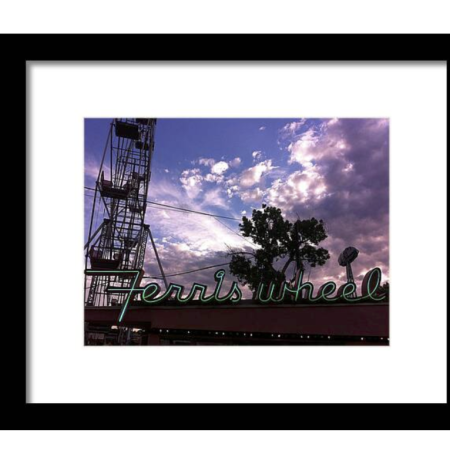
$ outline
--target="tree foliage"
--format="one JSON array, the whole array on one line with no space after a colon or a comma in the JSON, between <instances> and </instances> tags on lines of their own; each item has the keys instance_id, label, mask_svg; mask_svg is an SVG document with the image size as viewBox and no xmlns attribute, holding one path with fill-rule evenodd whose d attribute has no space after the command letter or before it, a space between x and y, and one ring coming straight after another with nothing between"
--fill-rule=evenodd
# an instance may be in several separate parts
<instances>
[{"instance_id":1,"label":"tree foliage","mask_svg":"<svg viewBox=\"0 0 450 450\"><path fill-rule=\"evenodd\" d=\"M257 249L252 252L231 252L230 272L237 277L240 282L248 286L254 292L261 282L268 283L273 282L280 283L286 280L286 271L291 264L295 262L296 268L303 269L305 260L312 267L324 265L329 258L329 252L325 248L319 247L319 243L327 238L323 221L314 218L303 220L299 219L293 223L283 218L281 210L275 207L271 207L263 204L261 210L253 210L251 219L243 217L242 222L239 226L243 236L251 239L257 245Z\"/></svg>"}]
</instances>

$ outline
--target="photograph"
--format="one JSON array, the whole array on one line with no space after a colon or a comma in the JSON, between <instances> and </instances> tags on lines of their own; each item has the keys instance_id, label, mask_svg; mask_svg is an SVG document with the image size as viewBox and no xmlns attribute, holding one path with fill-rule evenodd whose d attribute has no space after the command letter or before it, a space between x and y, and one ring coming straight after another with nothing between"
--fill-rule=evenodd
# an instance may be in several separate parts
<instances>
[{"instance_id":1,"label":"photograph","mask_svg":"<svg viewBox=\"0 0 450 450\"><path fill-rule=\"evenodd\" d=\"M206 345L238 345L389 346L389 118L164 118L84 118L84 346Z\"/></svg>"}]
</instances>

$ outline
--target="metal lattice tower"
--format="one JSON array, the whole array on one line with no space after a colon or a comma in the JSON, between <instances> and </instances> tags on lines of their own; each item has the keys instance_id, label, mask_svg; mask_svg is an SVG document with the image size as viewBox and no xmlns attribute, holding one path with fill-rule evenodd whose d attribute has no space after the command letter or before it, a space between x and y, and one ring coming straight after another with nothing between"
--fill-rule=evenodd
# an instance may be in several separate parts
<instances>
[{"instance_id":1,"label":"metal lattice tower","mask_svg":"<svg viewBox=\"0 0 450 450\"><path fill-rule=\"evenodd\" d=\"M147 204L148 185L150 181L156 119L114 119L111 123L96 184L88 238L85 248L85 269L108 270L128 269L141 270L142 277L147 239L151 236L149 226L144 223ZM114 306L122 303L127 294L106 293L107 286L130 287L131 279L124 276L108 275L110 276L86 276L85 306ZM98 214L102 214L103 221L94 232L93 225Z\"/></svg>"}]
</instances>

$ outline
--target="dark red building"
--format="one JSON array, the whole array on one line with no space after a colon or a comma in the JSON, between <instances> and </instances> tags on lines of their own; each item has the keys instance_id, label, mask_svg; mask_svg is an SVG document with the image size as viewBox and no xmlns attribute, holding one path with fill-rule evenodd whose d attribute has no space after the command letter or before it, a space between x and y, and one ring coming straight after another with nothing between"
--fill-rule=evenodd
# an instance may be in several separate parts
<instances>
[{"instance_id":1,"label":"dark red building","mask_svg":"<svg viewBox=\"0 0 450 450\"><path fill-rule=\"evenodd\" d=\"M389 302L352 304L348 303L324 304L261 304L245 300L236 305L223 305L167 304L155 306L142 306L134 304L128 308L121 326L135 330L129 342L139 345L336 345L389 345ZM85 319L89 329L87 344L98 344L115 343L114 336L118 334L117 325L120 308L116 307L85 307Z\"/></svg>"}]
</instances>

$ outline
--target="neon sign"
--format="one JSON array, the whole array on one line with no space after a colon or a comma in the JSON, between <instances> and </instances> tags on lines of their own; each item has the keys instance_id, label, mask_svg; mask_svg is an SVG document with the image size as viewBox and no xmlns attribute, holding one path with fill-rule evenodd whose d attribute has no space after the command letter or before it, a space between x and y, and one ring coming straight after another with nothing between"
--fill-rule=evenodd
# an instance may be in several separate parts
<instances>
[{"instance_id":1,"label":"neon sign","mask_svg":"<svg viewBox=\"0 0 450 450\"><path fill-rule=\"evenodd\" d=\"M171 283L163 294L160 286L156 283L150 283L144 286L140 286L140 279L142 274L140 270L89 270L85 271L87 275L98 276L121 276L131 278L130 286L126 287L107 286L106 292L113 293L128 294L124 301L119 315L118 322L122 322L130 302L138 294L142 302L149 305L155 305L167 302L169 299L180 304L185 304L194 300L204 304L221 304L225 303L236 304L242 300L242 293L237 283L234 281L226 294L222 292L225 273L223 269L216 271L214 275L216 285L212 294L206 295L207 286L194 282L188 294L184 295L185 287L179 284ZM303 281L303 271L299 270L292 285L284 281L279 287L274 283L266 284L261 282L256 291L256 299L263 304L279 304L287 301L292 302L307 302L314 303L320 301L330 303L340 300L353 303L367 300L379 302L386 299L386 295L379 291L381 280L381 268L375 268L367 272L361 284L361 296L353 296L357 289L355 283L346 283L339 287L333 282L327 282L320 287L315 297L313 283Z\"/></svg>"}]
</instances>

